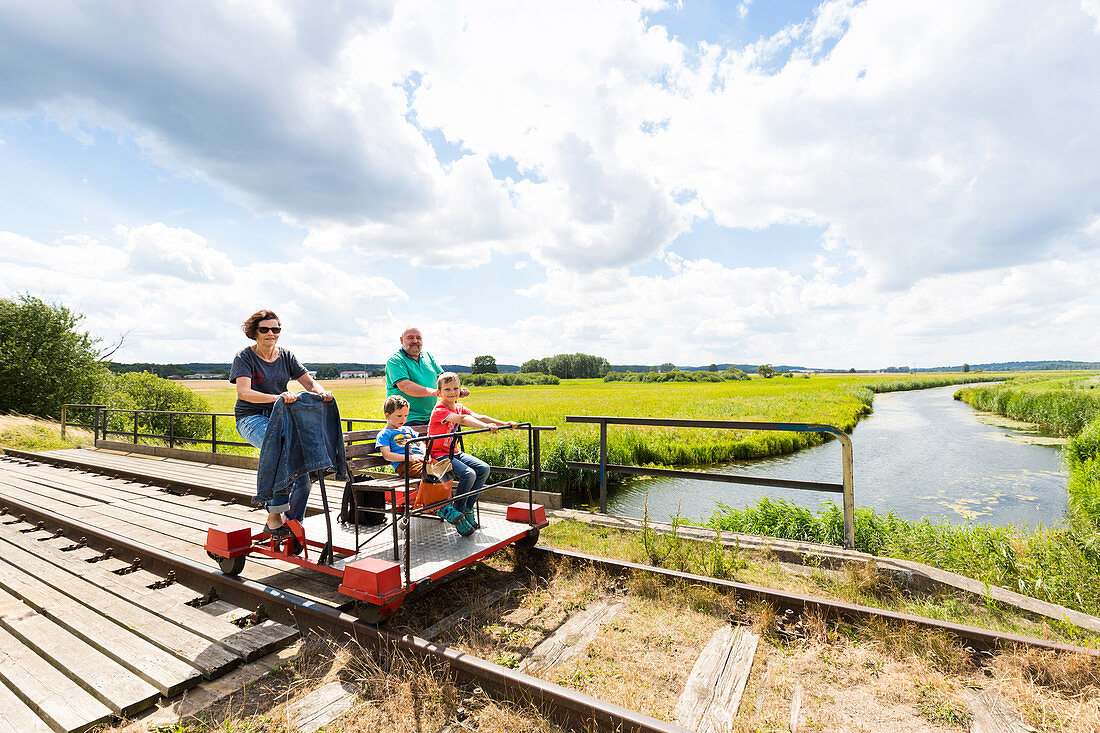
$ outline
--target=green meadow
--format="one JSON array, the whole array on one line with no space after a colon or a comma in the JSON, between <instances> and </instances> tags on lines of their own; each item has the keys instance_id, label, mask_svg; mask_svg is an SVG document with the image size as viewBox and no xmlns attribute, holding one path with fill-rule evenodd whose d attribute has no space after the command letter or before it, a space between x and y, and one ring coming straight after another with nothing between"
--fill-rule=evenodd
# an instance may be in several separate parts
<instances>
[{"instance_id":1,"label":"green meadow","mask_svg":"<svg viewBox=\"0 0 1100 733\"><path fill-rule=\"evenodd\" d=\"M566 423L566 415L682 418L686 419L824 423L849 432L861 417L871 412L874 393L1003 379L1005 375L926 374L821 375L712 383L674 382L647 384L603 381L598 379L564 380L558 385L475 387L463 403L474 411L500 418L556 428L542 433L543 469L560 473L560 488L568 493L594 481L593 474L565 469L565 461L597 461L600 434L597 426ZM785 454L825 441L823 434L610 426L608 443L609 461L625 464L675 466L699 465ZM526 435L504 431L495 436L475 435L466 442L466 449L495 465L524 467L527 459ZM344 418L380 418L385 387L329 381L324 385L334 392ZM206 397L215 411L230 412L236 396L228 383L188 383ZM219 438L238 441L230 418L219 424Z\"/></svg>"}]
</instances>

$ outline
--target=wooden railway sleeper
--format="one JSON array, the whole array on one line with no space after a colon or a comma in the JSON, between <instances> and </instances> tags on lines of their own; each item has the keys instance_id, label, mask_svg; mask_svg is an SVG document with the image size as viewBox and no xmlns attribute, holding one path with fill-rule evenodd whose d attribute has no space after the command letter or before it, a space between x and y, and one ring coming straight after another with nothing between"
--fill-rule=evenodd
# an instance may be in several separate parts
<instances>
[{"instance_id":1,"label":"wooden railway sleeper","mask_svg":"<svg viewBox=\"0 0 1100 733\"><path fill-rule=\"evenodd\" d=\"M167 588L176 582L175 570L170 570L167 574L165 578L154 582L146 586L147 588L156 590Z\"/></svg>"}]
</instances>

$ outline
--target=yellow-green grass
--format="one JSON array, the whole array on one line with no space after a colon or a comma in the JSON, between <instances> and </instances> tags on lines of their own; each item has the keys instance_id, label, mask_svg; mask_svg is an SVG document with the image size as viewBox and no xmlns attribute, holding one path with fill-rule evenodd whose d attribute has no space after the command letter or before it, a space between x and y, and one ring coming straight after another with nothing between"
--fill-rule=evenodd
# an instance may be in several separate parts
<instances>
[{"instance_id":1,"label":"yellow-green grass","mask_svg":"<svg viewBox=\"0 0 1100 733\"><path fill-rule=\"evenodd\" d=\"M542 435L543 469L561 474L561 487L567 490L594 479L565 468L565 461L597 461L599 429L592 425L565 423L566 415L593 415L751 421L824 423L849 432L863 415L870 413L874 392L915 389L1010 376L950 374L844 375L713 383L661 383L651 384L608 382L596 379L562 381L560 385L497 387L477 387L463 403L477 412L505 419L557 428ZM622 464L679 466L698 465L784 454L823 442L824 434L612 426L609 430L609 461ZM380 418L385 392L383 384L347 384L337 380L325 383L335 394L345 418ZM526 434L507 433L472 436L465 447L494 465L526 466ZM198 385L216 412L231 412L236 397L231 386ZM230 417L219 422L219 440L238 440Z\"/></svg>"}]
</instances>

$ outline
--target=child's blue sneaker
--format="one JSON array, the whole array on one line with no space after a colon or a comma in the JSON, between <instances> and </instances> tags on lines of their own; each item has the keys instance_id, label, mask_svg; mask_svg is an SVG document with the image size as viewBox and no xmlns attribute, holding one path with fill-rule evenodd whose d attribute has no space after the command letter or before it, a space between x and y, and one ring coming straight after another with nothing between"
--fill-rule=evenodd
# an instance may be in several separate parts
<instances>
[{"instance_id":1,"label":"child's blue sneaker","mask_svg":"<svg viewBox=\"0 0 1100 733\"><path fill-rule=\"evenodd\" d=\"M472 508L464 511L462 513L468 524L475 530L479 528L480 526L477 520L476 513Z\"/></svg>"},{"instance_id":2,"label":"child's blue sneaker","mask_svg":"<svg viewBox=\"0 0 1100 733\"><path fill-rule=\"evenodd\" d=\"M468 536L474 532L474 528L468 523L464 515L451 505L448 505L438 512L439 516L446 521L453 524L458 532L462 536Z\"/></svg>"}]
</instances>

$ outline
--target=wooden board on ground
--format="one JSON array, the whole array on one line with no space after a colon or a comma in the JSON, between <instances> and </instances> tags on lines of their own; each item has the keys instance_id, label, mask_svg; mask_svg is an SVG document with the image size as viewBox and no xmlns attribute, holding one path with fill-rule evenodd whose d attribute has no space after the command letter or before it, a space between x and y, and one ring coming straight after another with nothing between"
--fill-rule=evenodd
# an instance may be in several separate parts
<instances>
[{"instance_id":1,"label":"wooden board on ground","mask_svg":"<svg viewBox=\"0 0 1100 733\"><path fill-rule=\"evenodd\" d=\"M1017 713L1010 704L998 693L992 689L976 689L968 688L963 691L963 695L967 702L974 717L970 729L971 733L1023 733L1027 730L1022 724Z\"/></svg>"},{"instance_id":2,"label":"wooden board on ground","mask_svg":"<svg viewBox=\"0 0 1100 733\"><path fill-rule=\"evenodd\" d=\"M239 663L241 658L220 646L164 619L129 601L115 596L91 583L9 543L1 556L4 562L29 574L61 593L86 606L200 670L207 677L214 676Z\"/></svg>"},{"instance_id":3,"label":"wooden board on ground","mask_svg":"<svg viewBox=\"0 0 1100 733\"><path fill-rule=\"evenodd\" d=\"M114 713L127 715L153 705L159 696L157 689L114 661L8 593L0 590L0 626L39 656L63 672L81 687L109 707Z\"/></svg>"},{"instance_id":4,"label":"wooden board on ground","mask_svg":"<svg viewBox=\"0 0 1100 733\"><path fill-rule=\"evenodd\" d=\"M355 685L345 682L335 681L323 685L309 694L287 706L288 727L292 730L309 733L325 727L356 705L357 689Z\"/></svg>"},{"instance_id":5,"label":"wooden board on ground","mask_svg":"<svg viewBox=\"0 0 1100 733\"><path fill-rule=\"evenodd\" d=\"M300 642L242 666L215 680L204 682L188 691L186 695L163 700L158 707L139 715L135 721L124 729L123 733L146 733L151 729L170 726L180 721L197 715L207 708L243 691L245 686L268 674L278 666L292 659L300 652Z\"/></svg>"},{"instance_id":6,"label":"wooden board on ground","mask_svg":"<svg viewBox=\"0 0 1100 733\"><path fill-rule=\"evenodd\" d=\"M420 632L421 638L432 640L467 618L509 596L510 590L496 589L444 618L435 624Z\"/></svg>"},{"instance_id":7,"label":"wooden board on ground","mask_svg":"<svg viewBox=\"0 0 1100 733\"><path fill-rule=\"evenodd\" d=\"M95 648L131 670L166 694L173 694L197 683L202 677L197 669L124 628L109 621L97 612L59 592L17 568L0 562L0 587L23 600L26 604Z\"/></svg>"},{"instance_id":8,"label":"wooden board on ground","mask_svg":"<svg viewBox=\"0 0 1100 733\"><path fill-rule=\"evenodd\" d=\"M6 631L0 628L0 677L7 686L12 689L23 702L56 730L79 733L111 719L114 715L110 709Z\"/></svg>"},{"instance_id":9,"label":"wooden board on ground","mask_svg":"<svg viewBox=\"0 0 1100 733\"><path fill-rule=\"evenodd\" d=\"M120 598L134 602L164 619L220 645L244 659L253 659L291 641L297 634L296 630L281 623L242 629L177 601L171 601L165 596L145 587L135 586L125 582L126 575L119 576L95 564L84 562L45 542L37 542L33 533L25 534L0 524L0 548L5 542L29 552L67 572L75 574Z\"/></svg>"},{"instance_id":10,"label":"wooden board on ground","mask_svg":"<svg viewBox=\"0 0 1100 733\"><path fill-rule=\"evenodd\" d=\"M694 731L719 733L729 730L735 718L749 675L760 637L746 627L724 625L715 631L699 655L689 675L683 692L672 715L677 724Z\"/></svg>"},{"instance_id":11,"label":"wooden board on ground","mask_svg":"<svg viewBox=\"0 0 1100 733\"><path fill-rule=\"evenodd\" d=\"M625 599L618 597L598 600L571 617L550 636L538 644L520 665L520 670L532 674L554 668L580 655L599 632L601 625L616 615L625 606Z\"/></svg>"},{"instance_id":12,"label":"wooden board on ground","mask_svg":"<svg viewBox=\"0 0 1100 733\"><path fill-rule=\"evenodd\" d=\"M0 683L0 733L54 733L48 724L2 683Z\"/></svg>"}]
</instances>

